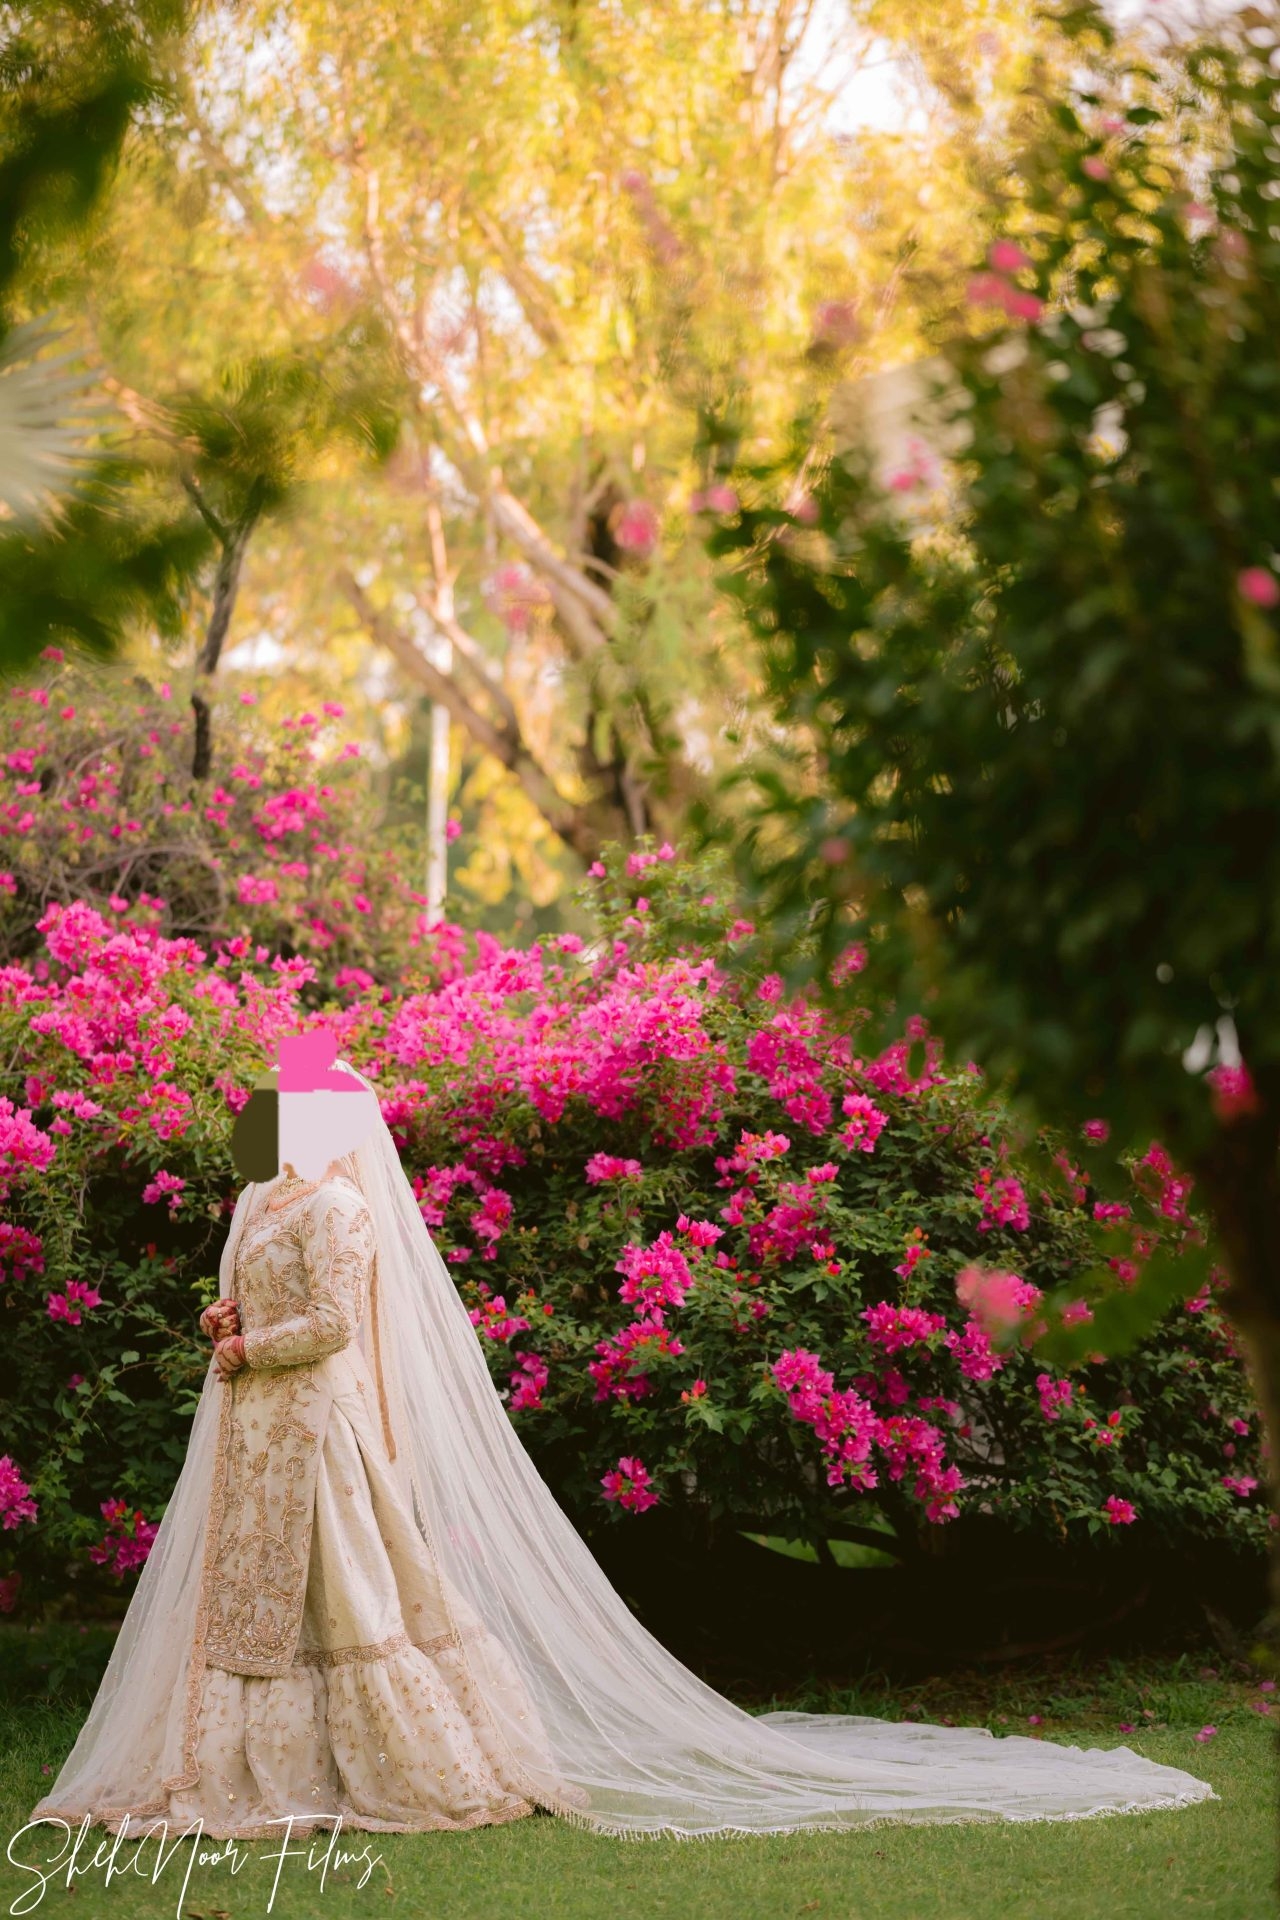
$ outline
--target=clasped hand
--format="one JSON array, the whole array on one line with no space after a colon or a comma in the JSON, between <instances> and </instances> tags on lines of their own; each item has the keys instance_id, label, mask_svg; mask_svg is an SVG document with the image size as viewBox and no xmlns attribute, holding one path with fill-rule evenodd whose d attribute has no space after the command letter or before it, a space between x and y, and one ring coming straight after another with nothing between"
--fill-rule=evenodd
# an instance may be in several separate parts
<instances>
[{"instance_id":1,"label":"clasped hand","mask_svg":"<svg viewBox=\"0 0 1280 1920\"><path fill-rule=\"evenodd\" d=\"M224 1298L213 1303L202 1312L199 1323L202 1331L214 1341L214 1363L220 1378L227 1379L244 1364L243 1341L240 1329L238 1305L234 1300Z\"/></svg>"}]
</instances>

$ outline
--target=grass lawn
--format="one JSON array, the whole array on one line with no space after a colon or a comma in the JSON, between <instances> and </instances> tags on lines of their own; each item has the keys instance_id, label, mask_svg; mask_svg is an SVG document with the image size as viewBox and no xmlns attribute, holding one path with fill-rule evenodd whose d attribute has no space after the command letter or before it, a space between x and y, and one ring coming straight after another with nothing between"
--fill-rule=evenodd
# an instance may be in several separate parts
<instances>
[{"instance_id":1,"label":"grass lawn","mask_svg":"<svg viewBox=\"0 0 1280 1920\"><path fill-rule=\"evenodd\" d=\"M1257 1677L1210 1656L1125 1663L1058 1663L1011 1675L962 1675L896 1690L870 1676L854 1689L818 1688L768 1699L738 1695L748 1707L783 1706L986 1724L996 1732L1034 1732L1027 1716L1040 1715L1039 1735L1089 1747L1122 1743L1212 1782L1221 1800L1172 1811L1071 1822L941 1827L884 1826L867 1832L720 1838L706 1841L622 1840L596 1835L543 1815L495 1829L437 1836L344 1835L348 1848L373 1860L331 1871L324 1887L301 1855L284 1862L273 1897L275 1842L240 1843L238 1872L227 1861L194 1865L183 1889L191 1842L181 1842L156 1883L128 1872L105 1887L101 1869L81 1875L73 1893L54 1880L33 1912L186 1920L242 1920L246 1916L412 1915L414 1920L595 1920L602 1916L681 1916L681 1920L765 1920L803 1914L824 1920L1160 1920L1185 1913L1207 1920L1266 1920L1277 1911L1274 1890L1274 1694L1259 1688ZM104 1630L61 1627L36 1634L13 1627L0 1632L0 1684L5 1704L0 1779L6 1845L45 1789L80 1725L110 1640ZM6 1861L0 1868L5 1913L33 1881ZM1203 1744L1193 1734L1208 1724L1219 1730Z\"/></svg>"}]
</instances>

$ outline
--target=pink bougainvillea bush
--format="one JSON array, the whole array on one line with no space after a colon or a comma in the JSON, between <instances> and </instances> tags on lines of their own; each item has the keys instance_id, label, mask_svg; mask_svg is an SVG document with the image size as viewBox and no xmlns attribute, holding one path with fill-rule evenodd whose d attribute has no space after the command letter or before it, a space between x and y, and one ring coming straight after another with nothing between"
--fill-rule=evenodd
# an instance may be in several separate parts
<instances>
[{"instance_id":1,"label":"pink bougainvillea bush","mask_svg":"<svg viewBox=\"0 0 1280 1920\"><path fill-rule=\"evenodd\" d=\"M1099 1199L1087 1170L1107 1149L1099 1134L1015 1150L1007 1117L972 1068L945 1060L924 1031L879 1055L863 1054L860 1015L828 1016L753 964L754 932L717 893L715 875L664 846L599 862L586 885L600 937L565 935L522 951L445 926L422 937L417 976L399 994L373 984L324 994L317 959L245 941L165 936L150 905L50 904L38 918L39 950L0 969L0 1037L9 1078L0 1109L0 1298L5 1405L0 1441L0 1608L124 1578L143 1560L178 1468L208 1350L197 1334L237 1184L228 1152L232 1118L278 1034L323 1017L375 1083L426 1221L444 1252L512 1421L578 1523L643 1528L655 1509L681 1509L691 1521L815 1539L876 1537L905 1554L969 1516L1052 1540L1206 1539L1248 1549L1266 1539L1257 1421L1212 1281L1173 1309L1156 1335L1128 1356L1059 1375L1035 1351L1045 1312L1103 1257L1122 1288L1154 1253L1197 1235L1189 1190L1158 1144L1133 1168L1128 1200Z\"/></svg>"},{"instance_id":2,"label":"pink bougainvillea bush","mask_svg":"<svg viewBox=\"0 0 1280 1920\"><path fill-rule=\"evenodd\" d=\"M425 919L425 897L404 884L416 865L395 833L387 832L359 745L346 736L342 703L329 700L268 725L258 719L253 691L227 694L213 721L213 759L209 779L192 780L193 717L168 684L70 665L49 647L39 680L0 689L0 959L26 959L42 952L41 919L49 904L89 904L110 918L129 913L131 925L198 939L207 947L239 940L282 956L302 955L313 964L304 1004L413 977Z\"/></svg>"}]
</instances>

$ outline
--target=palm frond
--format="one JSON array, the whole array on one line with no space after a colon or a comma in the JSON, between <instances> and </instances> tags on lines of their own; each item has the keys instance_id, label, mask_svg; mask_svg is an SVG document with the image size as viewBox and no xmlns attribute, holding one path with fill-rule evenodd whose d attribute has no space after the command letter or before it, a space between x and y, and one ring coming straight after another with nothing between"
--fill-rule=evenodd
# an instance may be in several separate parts
<instances>
[{"instance_id":1,"label":"palm frond","mask_svg":"<svg viewBox=\"0 0 1280 1920\"><path fill-rule=\"evenodd\" d=\"M94 380L72 353L52 354L49 350L66 334L44 317L14 326L0 342L0 518L29 522L40 519L57 497L68 492L93 453L90 442L100 404L88 398Z\"/></svg>"}]
</instances>

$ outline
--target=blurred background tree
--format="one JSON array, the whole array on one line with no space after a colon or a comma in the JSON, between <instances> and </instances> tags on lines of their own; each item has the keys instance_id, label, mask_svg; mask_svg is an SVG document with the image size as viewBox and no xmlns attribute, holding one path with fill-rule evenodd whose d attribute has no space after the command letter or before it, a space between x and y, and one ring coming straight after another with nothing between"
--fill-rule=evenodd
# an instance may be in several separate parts
<instances>
[{"instance_id":1,"label":"blurred background tree","mask_svg":"<svg viewBox=\"0 0 1280 1920\"><path fill-rule=\"evenodd\" d=\"M146 115L134 120L111 195L74 258L64 248L47 279L83 317L83 344L133 434L128 446L207 543L201 596L183 603L181 652L212 717L225 675L261 668L283 709L325 693L352 699L381 764L388 802L407 810L451 746L469 814L455 867L482 918L513 886L548 907L606 838L670 833L760 726L758 671L712 587L698 508L724 509L697 450L697 408L731 419L737 396L751 393L754 432L784 427L798 390L820 403L840 378L916 351L926 308L963 269L984 166L1010 136L1031 53L1046 33L1015 0L910 8L899 0L640 6L467 4L265 5L198 10ZM381 468L297 413L298 370L334 389L316 412L353 414L377 452L397 420L395 456ZM288 464L290 511L265 518L255 490L263 441L271 474ZM896 74L904 101L879 131L850 102Z\"/></svg>"},{"instance_id":2,"label":"blurred background tree","mask_svg":"<svg viewBox=\"0 0 1280 1920\"><path fill-rule=\"evenodd\" d=\"M138 120L159 110L164 88L163 69L188 20L184 0L142 0L128 7L83 2L46 6L18 0L0 22L0 667L28 664L55 635L108 654L134 619L173 633L179 624L179 583L201 560L205 539L130 486L136 476L100 441L86 371L63 346L68 327L31 302L58 298L56 262L87 230L110 190L122 150Z\"/></svg>"},{"instance_id":3,"label":"blurred background tree","mask_svg":"<svg viewBox=\"0 0 1280 1920\"><path fill-rule=\"evenodd\" d=\"M1280 1029L1275 990L1280 892L1280 560L1275 529L1280 447L1280 121L1277 22L1250 7L1157 52L1120 47L1102 9L1089 3L1060 14L1080 53L1074 85L1037 84L1017 165L991 189L988 251L942 326L931 412L905 462L887 468L850 407L842 428L815 447L797 425L810 482L802 514L794 502L795 462L733 473L747 505L716 543L736 563L726 579L760 642L784 747L744 772L727 828L764 925L783 953L799 927L819 935L825 974L858 935L892 986L895 1022L920 1011L1047 1121L1092 1125L1079 1154L1104 1203L1116 1193L1120 1155L1158 1143L1182 1174L1165 1210L1174 1220L1193 1182L1208 1202L1232 1278L1224 1302L1245 1342L1270 1439L1273 1494L1280 1435ZM1102 1266L1094 1321L1046 1348L1057 1361L1129 1347L1187 1284L1151 1245L1124 1290Z\"/></svg>"}]
</instances>

